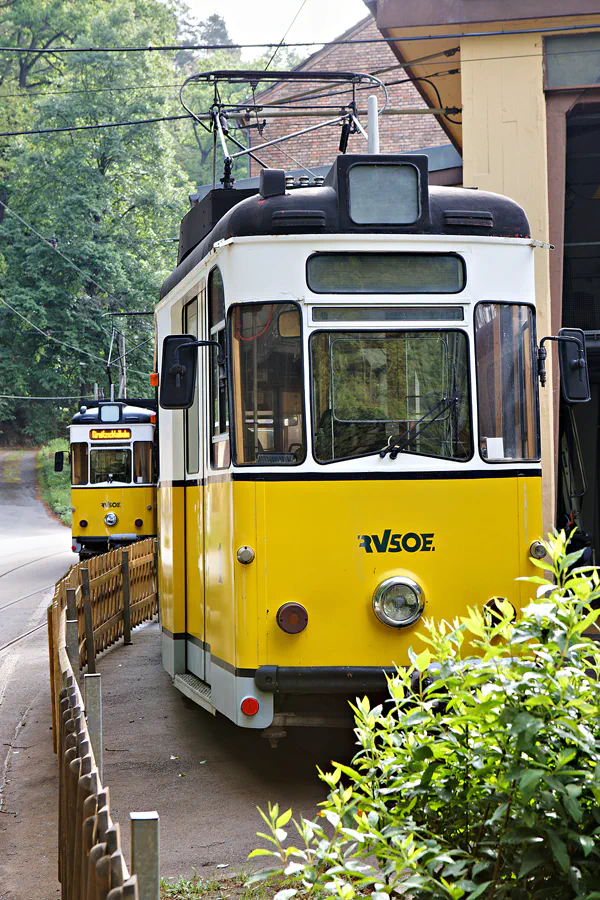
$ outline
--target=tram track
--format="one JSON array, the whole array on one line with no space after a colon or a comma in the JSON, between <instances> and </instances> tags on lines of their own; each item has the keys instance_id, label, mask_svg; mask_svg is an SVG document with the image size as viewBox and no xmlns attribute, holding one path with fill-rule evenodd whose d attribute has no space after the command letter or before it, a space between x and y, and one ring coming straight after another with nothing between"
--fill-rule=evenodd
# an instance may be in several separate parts
<instances>
[{"instance_id":1,"label":"tram track","mask_svg":"<svg viewBox=\"0 0 600 900\"><path fill-rule=\"evenodd\" d=\"M20 565L6 571L0 574L0 579L10 574L23 568L46 559L56 556L65 554L65 550L62 550L55 553L49 554L45 556L30 560Z\"/></svg>"},{"instance_id":2,"label":"tram track","mask_svg":"<svg viewBox=\"0 0 600 900\"><path fill-rule=\"evenodd\" d=\"M32 629L24 633L8 642L2 646L0 646L0 653L15 644L45 627L47 627L47 623L44 621Z\"/></svg>"},{"instance_id":3,"label":"tram track","mask_svg":"<svg viewBox=\"0 0 600 900\"><path fill-rule=\"evenodd\" d=\"M28 599L43 591L47 590L54 586L54 581L29 594L19 598L13 600L1 606L0 607L0 612L18 603Z\"/></svg>"}]
</instances>

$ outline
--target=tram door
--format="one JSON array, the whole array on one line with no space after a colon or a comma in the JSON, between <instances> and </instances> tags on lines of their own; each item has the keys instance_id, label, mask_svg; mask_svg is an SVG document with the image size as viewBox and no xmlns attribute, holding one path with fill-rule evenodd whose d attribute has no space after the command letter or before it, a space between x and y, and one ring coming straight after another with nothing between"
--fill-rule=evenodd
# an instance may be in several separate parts
<instances>
[{"instance_id":1,"label":"tram door","mask_svg":"<svg viewBox=\"0 0 600 900\"><path fill-rule=\"evenodd\" d=\"M573 538L573 549L587 548L582 563L600 562L600 260L600 177L598 170L598 136L600 132L600 105L586 104L575 108L567 120L567 141L562 326L580 328L586 333L591 393L591 402L568 407L561 401L558 470L558 528L578 526Z\"/></svg>"},{"instance_id":2,"label":"tram door","mask_svg":"<svg viewBox=\"0 0 600 900\"><path fill-rule=\"evenodd\" d=\"M200 409L200 399L203 395L205 369L201 353L198 362L196 388L192 406L184 412L185 480L185 568L186 590L186 669L202 680L206 680L205 645L205 597L204 574L204 505L203 476L204 456L202 452L204 424ZM197 337L201 337L201 311L204 307L204 288L199 296L185 306L183 312L183 332Z\"/></svg>"}]
</instances>

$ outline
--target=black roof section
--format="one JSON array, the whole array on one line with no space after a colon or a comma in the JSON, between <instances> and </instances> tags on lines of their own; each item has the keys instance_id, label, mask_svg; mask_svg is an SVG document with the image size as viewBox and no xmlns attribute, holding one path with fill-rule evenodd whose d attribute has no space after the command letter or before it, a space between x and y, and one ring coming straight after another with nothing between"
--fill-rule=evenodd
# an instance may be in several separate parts
<instances>
[{"instance_id":1,"label":"black roof section","mask_svg":"<svg viewBox=\"0 0 600 900\"><path fill-rule=\"evenodd\" d=\"M163 284L160 294L162 299L207 255L217 241L234 237L259 235L377 233L507 237L516 238L530 238L530 229L525 213L517 203L502 195L466 188L430 186L427 180L427 157L423 155L381 155L376 156L360 155L338 155L323 185L285 189L285 172L266 169L262 171L259 191L249 196L247 191L239 192L234 188L213 190L187 214L182 223L179 264ZM358 225L351 220L348 211L348 170L357 163L377 163L383 165L406 163L414 165L420 171L421 215L417 222L407 225Z\"/></svg>"},{"instance_id":2,"label":"black roof section","mask_svg":"<svg viewBox=\"0 0 600 900\"><path fill-rule=\"evenodd\" d=\"M89 409L83 405L72 419L72 424L99 424L105 427L112 427L125 424L144 423L151 423L151 415L156 414L157 404L156 399L138 398L129 398L112 401L99 401L98 405ZM100 410L106 406L119 406L119 420L108 422L100 419Z\"/></svg>"}]
</instances>

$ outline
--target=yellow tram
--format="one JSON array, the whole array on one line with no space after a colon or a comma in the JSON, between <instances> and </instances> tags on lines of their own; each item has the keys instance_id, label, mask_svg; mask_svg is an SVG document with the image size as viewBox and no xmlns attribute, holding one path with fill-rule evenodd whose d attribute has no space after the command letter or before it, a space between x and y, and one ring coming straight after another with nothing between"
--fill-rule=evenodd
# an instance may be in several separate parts
<instances>
[{"instance_id":1,"label":"yellow tram","mask_svg":"<svg viewBox=\"0 0 600 900\"><path fill-rule=\"evenodd\" d=\"M73 417L70 429L70 442L72 517L72 549L82 559L120 547L137 540L156 535L156 400L137 399L99 402L97 407L88 409L84 405ZM58 453L54 468L62 469L62 458Z\"/></svg>"},{"instance_id":2,"label":"yellow tram","mask_svg":"<svg viewBox=\"0 0 600 900\"><path fill-rule=\"evenodd\" d=\"M159 578L163 663L184 695L246 728L332 723L345 707L339 700L385 689L385 672L408 663L422 616L449 619L501 596L517 610L530 597L530 586L514 579L534 572L529 555L543 556L538 381L533 245L524 211L508 198L480 191L429 186L426 155L345 155L337 158L325 183L294 185L283 171L263 169L258 192L250 197L232 188L210 192L182 223L179 265L164 284L156 317L160 372Z\"/></svg>"}]
</instances>

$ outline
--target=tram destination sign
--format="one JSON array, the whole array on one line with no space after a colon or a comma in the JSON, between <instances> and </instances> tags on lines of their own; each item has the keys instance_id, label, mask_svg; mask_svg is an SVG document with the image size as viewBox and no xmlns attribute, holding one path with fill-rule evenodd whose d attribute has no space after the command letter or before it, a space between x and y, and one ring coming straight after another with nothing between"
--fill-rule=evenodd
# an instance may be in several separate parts
<instances>
[{"instance_id":1,"label":"tram destination sign","mask_svg":"<svg viewBox=\"0 0 600 900\"><path fill-rule=\"evenodd\" d=\"M90 440L131 440L131 429L125 428L108 428L106 429L91 429L89 433Z\"/></svg>"}]
</instances>

